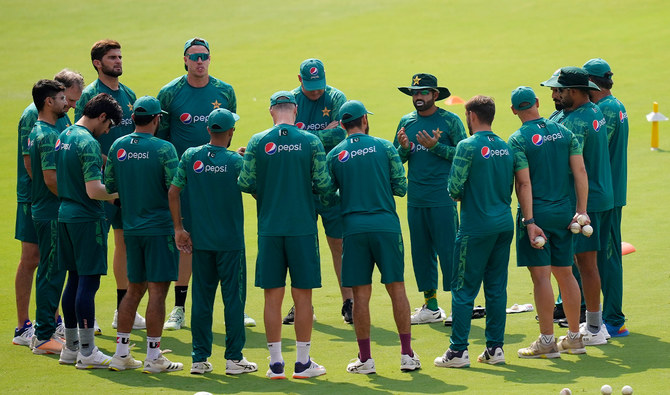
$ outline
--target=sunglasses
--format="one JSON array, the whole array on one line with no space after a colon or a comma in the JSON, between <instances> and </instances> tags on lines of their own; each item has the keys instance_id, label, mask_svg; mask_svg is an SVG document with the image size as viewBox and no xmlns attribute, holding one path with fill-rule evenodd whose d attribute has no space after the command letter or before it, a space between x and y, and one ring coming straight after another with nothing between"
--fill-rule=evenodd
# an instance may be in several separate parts
<instances>
[{"instance_id":1,"label":"sunglasses","mask_svg":"<svg viewBox=\"0 0 670 395\"><path fill-rule=\"evenodd\" d=\"M191 54L187 55L187 56L190 60L195 62L199 60L205 61L209 59L210 55L207 53L193 53L195 54Z\"/></svg>"},{"instance_id":2,"label":"sunglasses","mask_svg":"<svg viewBox=\"0 0 670 395\"><path fill-rule=\"evenodd\" d=\"M433 90L427 89L424 89L420 90L412 90L412 96L417 95L428 95L432 94Z\"/></svg>"}]
</instances>

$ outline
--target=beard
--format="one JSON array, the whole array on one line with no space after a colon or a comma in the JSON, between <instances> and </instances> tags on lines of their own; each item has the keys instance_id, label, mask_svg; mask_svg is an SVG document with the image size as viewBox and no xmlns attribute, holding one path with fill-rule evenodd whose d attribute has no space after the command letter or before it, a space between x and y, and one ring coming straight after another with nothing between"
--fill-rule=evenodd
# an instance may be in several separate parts
<instances>
[{"instance_id":1,"label":"beard","mask_svg":"<svg viewBox=\"0 0 670 395\"><path fill-rule=\"evenodd\" d=\"M560 111L564 109L564 108L563 104L559 101L554 101L555 109L558 111Z\"/></svg>"},{"instance_id":2,"label":"beard","mask_svg":"<svg viewBox=\"0 0 670 395\"><path fill-rule=\"evenodd\" d=\"M122 70L117 71L112 68L108 68L104 66L103 66L101 70L102 73L108 76L116 78L122 75Z\"/></svg>"},{"instance_id":3,"label":"beard","mask_svg":"<svg viewBox=\"0 0 670 395\"><path fill-rule=\"evenodd\" d=\"M434 99L430 99L425 101L421 99L417 99L413 101L414 106L417 111L425 111L433 107L435 103Z\"/></svg>"},{"instance_id":4,"label":"beard","mask_svg":"<svg viewBox=\"0 0 670 395\"><path fill-rule=\"evenodd\" d=\"M470 118L466 118L467 128L468 126L469 135L471 136L473 135L473 131L470 120L468 119Z\"/></svg>"}]
</instances>

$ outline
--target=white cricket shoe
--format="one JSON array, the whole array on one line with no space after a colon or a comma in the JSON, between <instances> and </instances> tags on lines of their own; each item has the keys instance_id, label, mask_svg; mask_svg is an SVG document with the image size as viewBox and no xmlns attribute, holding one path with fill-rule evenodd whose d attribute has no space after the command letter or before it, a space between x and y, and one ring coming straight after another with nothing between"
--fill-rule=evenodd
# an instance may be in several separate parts
<instances>
[{"instance_id":1,"label":"white cricket shoe","mask_svg":"<svg viewBox=\"0 0 670 395\"><path fill-rule=\"evenodd\" d=\"M113 358L105 354L100 351L97 346L93 350L92 354L88 356L83 356L80 351L77 356L76 369L108 369Z\"/></svg>"},{"instance_id":2,"label":"white cricket shoe","mask_svg":"<svg viewBox=\"0 0 670 395\"><path fill-rule=\"evenodd\" d=\"M226 369L225 373L230 375L234 375L254 372L258 370L258 367L256 363L247 361L244 357L240 360L236 360L228 359L226 362Z\"/></svg>"},{"instance_id":3,"label":"white cricket shoe","mask_svg":"<svg viewBox=\"0 0 670 395\"><path fill-rule=\"evenodd\" d=\"M201 361L203 362L193 362L192 365L190 372L192 374L202 374L210 372L213 370L213 366L210 362L206 361Z\"/></svg>"},{"instance_id":4,"label":"white cricket shoe","mask_svg":"<svg viewBox=\"0 0 670 395\"><path fill-rule=\"evenodd\" d=\"M349 363L346 369L348 373L361 374L375 374L376 372L375 364L374 359L370 358L364 362L361 362L359 358L357 358L350 363Z\"/></svg>"},{"instance_id":5,"label":"white cricket shoe","mask_svg":"<svg viewBox=\"0 0 670 395\"><path fill-rule=\"evenodd\" d=\"M400 371L411 371L416 370L421 368L421 365L418 354L415 351L413 356L405 354L401 354L401 360Z\"/></svg>"},{"instance_id":6,"label":"white cricket shoe","mask_svg":"<svg viewBox=\"0 0 670 395\"><path fill-rule=\"evenodd\" d=\"M445 319L445 315L444 311L439 307L437 311L429 310L425 304L420 308L415 310L415 312L411 317L411 325L422 324L440 322Z\"/></svg>"}]
</instances>

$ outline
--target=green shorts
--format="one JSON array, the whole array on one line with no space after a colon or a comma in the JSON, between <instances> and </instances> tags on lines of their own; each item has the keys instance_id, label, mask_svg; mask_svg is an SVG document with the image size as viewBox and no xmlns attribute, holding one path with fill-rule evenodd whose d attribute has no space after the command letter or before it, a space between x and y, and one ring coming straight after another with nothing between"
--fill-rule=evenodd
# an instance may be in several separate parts
<instances>
[{"instance_id":1,"label":"green shorts","mask_svg":"<svg viewBox=\"0 0 670 395\"><path fill-rule=\"evenodd\" d=\"M122 214L121 207L115 205L106 201L105 201L103 205L107 221L108 230L110 225L114 229L123 229Z\"/></svg>"},{"instance_id":2,"label":"green shorts","mask_svg":"<svg viewBox=\"0 0 670 395\"><path fill-rule=\"evenodd\" d=\"M321 288L320 260L317 234L302 236L258 236L258 251L255 275L255 286L266 289L285 287L287 268L291 278L291 287L301 289Z\"/></svg>"},{"instance_id":3,"label":"green shorts","mask_svg":"<svg viewBox=\"0 0 670 395\"><path fill-rule=\"evenodd\" d=\"M127 272L128 280L133 283L154 282L167 282L178 280L179 264L179 251L175 245L174 235L160 235L154 236L132 235L124 234L124 239L126 246Z\"/></svg>"},{"instance_id":4,"label":"green shorts","mask_svg":"<svg viewBox=\"0 0 670 395\"><path fill-rule=\"evenodd\" d=\"M404 281L404 247L401 233L385 232L370 232L348 235L343 238L342 281L342 286L348 287L372 284L372 273L376 262L376 264L381 274L381 283L386 284Z\"/></svg>"},{"instance_id":5,"label":"green shorts","mask_svg":"<svg viewBox=\"0 0 670 395\"><path fill-rule=\"evenodd\" d=\"M16 221L15 228L15 239L19 240L23 242L37 244L38 242L36 232L32 218L31 203L17 203Z\"/></svg>"},{"instance_id":6,"label":"green shorts","mask_svg":"<svg viewBox=\"0 0 670 395\"><path fill-rule=\"evenodd\" d=\"M596 212L587 212L590 218L593 229L593 234L589 237L587 237L580 233L581 234L574 235L573 240L574 252L576 253L605 250L607 248L609 235L609 230L611 226L612 214L612 210L606 210L608 211Z\"/></svg>"},{"instance_id":7,"label":"green shorts","mask_svg":"<svg viewBox=\"0 0 670 395\"><path fill-rule=\"evenodd\" d=\"M516 245L517 267L534 267L545 266L568 267L573 266L573 235L568 228L573 216L572 212L554 213L535 213L534 217L537 225L541 228L547 237L547 239L544 249L536 249L531 246L526 228L521 222L522 218L521 210L517 211L516 226Z\"/></svg>"},{"instance_id":8,"label":"green shorts","mask_svg":"<svg viewBox=\"0 0 670 395\"><path fill-rule=\"evenodd\" d=\"M343 232L343 228L341 211L341 207L339 203L335 206L331 207L325 207L318 202L318 199L315 204L317 214L321 216L322 222L326 236L338 239L342 239Z\"/></svg>"},{"instance_id":9,"label":"green shorts","mask_svg":"<svg viewBox=\"0 0 670 395\"><path fill-rule=\"evenodd\" d=\"M93 222L70 223L58 222L58 258L60 268L64 270L71 270L75 271L80 275L107 275L107 228L105 219L101 219Z\"/></svg>"}]
</instances>

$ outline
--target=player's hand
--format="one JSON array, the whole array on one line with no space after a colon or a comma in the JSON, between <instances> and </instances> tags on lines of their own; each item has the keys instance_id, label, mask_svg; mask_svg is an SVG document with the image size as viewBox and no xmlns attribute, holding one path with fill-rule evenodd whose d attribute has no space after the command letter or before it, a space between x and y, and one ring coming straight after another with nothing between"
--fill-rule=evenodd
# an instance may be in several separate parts
<instances>
[{"instance_id":1,"label":"player's hand","mask_svg":"<svg viewBox=\"0 0 670 395\"><path fill-rule=\"evenodd\" d=\"M243 156L244 156L244 155L246 151L246 147L239 147L236 152L240 155Z\"/></svg>"},{"instance_id":2,"label":"player's hand","mask_svg":"<svg viewBox=\"0 0 670 395\"><path fill-rule=\"evenodd\" d=\"M179 251L188 254L192 254L192 244L189 233L183 228L179 230L175 230L175 242Z\"/></svg>"},{"instance_id":3,"label":"player's hand","mask_svg":"<svg viewBox=\"0 0 670 395\"><path fill-rule=\"evenodd\" d=\"M324 128L327 129L331 129L335 128L339 126L339 121L332 121Z\"/></svg>"},{"instance_id":4,"label":"player's hand","mask_svg":"<svg viewBox=\"0 0 670 395\"><path fill-rule=\"evenodd\" d=\"M530 243L533 248L540 249L544 249L544 247L543 246L539 246L535 241L535 239L539 236L543 237L546 243L547 238L543 231L540 227L535 224L529 224L526 228L530 242Z\"/></svg>"},{"instance_id":5,"label":"player's hand","mask_svg":"<svg viewBox=\"0 0 670 395\"><path fill-rule=\"evenodd\" d=\"M435 146L439 140L439 139L443 131L437 130L433 130L433 136L431 137L426 131L422 130L417 133L417 140L420 144L429 149Z\"/></svg>"},{"instance_id":6,"label":"player's hand","mask_svg":"<svg viewBox=\"0 0 670 395\"><path fill-rule=\"evenodd\" d=\"M591 221L590 218L586 212L581 213L577 212L573 217L572 221L571 222L568 227L569 229L571 224L573 223L578 222L579 217L582 216L582 222L584 223L580 223L581 226L588 225L590 225Z\"/></svg>"},{"instance_id":7,"label":"player's hand","mask_svg":"<svg viewBox=\"0 0 670 395\"><path fill-rule=\"evenodd\" d=\"M410 147L410 143L408 138L405 132L405 128L403 126L397 133L397 138L398 142L402 148L407 149L411 148Z\"/></svg>"}]
</instances>

